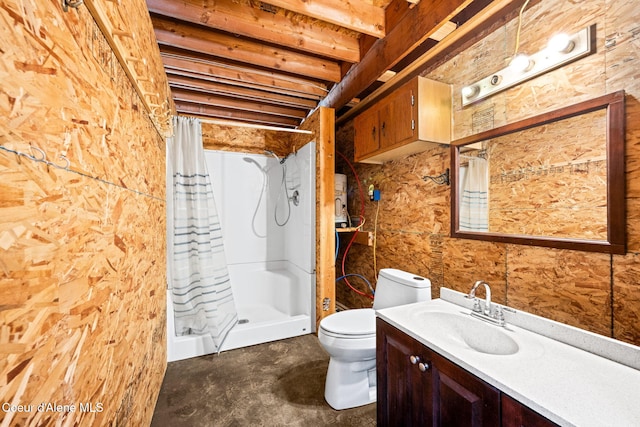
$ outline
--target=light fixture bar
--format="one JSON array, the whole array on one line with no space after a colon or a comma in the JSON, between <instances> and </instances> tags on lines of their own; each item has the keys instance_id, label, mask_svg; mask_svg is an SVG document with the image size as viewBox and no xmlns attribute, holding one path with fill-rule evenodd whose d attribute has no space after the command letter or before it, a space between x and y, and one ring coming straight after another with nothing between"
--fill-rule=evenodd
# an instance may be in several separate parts
<instances>
[{"instance_id":1,"label":"light fixture bar","mask_svg":"<svg viewBox=\"0 0 640 427\"><path fill-rule=\"evenodd\" d=\"M561 51L553 50L548 47L530 56L529 63L518 70L511 65L476 82L462 88L461 93L463 107L512 87L518 84L589 55L596 52L595 39L595 24L569 36L569 41L565 49Z\"/></svg>"}]
</instances>

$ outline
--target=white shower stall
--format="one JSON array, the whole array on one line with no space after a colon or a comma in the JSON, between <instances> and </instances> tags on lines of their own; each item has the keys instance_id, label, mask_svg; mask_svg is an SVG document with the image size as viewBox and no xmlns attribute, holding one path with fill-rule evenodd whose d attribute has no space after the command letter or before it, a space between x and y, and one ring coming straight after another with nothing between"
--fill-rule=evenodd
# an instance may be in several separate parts
<instances>
[{"instance_id":1,"label":"white shower stall","mask_svg":"<svg viewBox=\"0 0 640 427\"><path fill-rule=\"evenodd\" d=\"M310 142L295 153L290 154L283 163L272 154L248 154L232 152L205 150L205 156L221 223L231 285L240 322L230 331L220 350L228 350L311 333L315 330L315 142ZM214 349L210 336L204 335L175 336L173 320L173 307L168 293L167 301L168 347L168 360L173 361L212 353ZM287 173L283 181L283 169Z\"/></svg>"}]
</instances>

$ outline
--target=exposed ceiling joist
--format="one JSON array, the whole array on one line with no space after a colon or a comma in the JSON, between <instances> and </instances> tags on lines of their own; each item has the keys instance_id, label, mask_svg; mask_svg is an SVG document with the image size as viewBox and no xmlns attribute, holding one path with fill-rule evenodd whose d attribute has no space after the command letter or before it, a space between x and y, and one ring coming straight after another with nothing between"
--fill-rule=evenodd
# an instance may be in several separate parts
<instances>
[{"instance_id":1,"label":"exposed ceiling joist","mask_svg":"<svg viewBox=\"0 0 640 427\"><path fill-rule=\"evenodd\" d=\"M232 86L240 86L276 92L318 101L328 93L327 86L316 82L278 73L247 68L221 62L211 61L193 56L183 52L161 49L161 55L167 73L179 74L208 81L223 82Z\"/></svg>"},{"instance_id":2,"label":"exposed ceiling joist","mask_svg":"<svg viewBox=\"0 0 640 427\"><path fill-rule=\"evenodd\" d=\"M176 109L179 114L190 115L222 119L226 119L248 123L262 124L292 128L294 128L299 125L301 120L287 117L279 117L268 114L244 111L234 108L226 108L197 103L191 103L178 100L175 101Z\"/></svg>"},{"instance_id":3,"label":"exposed ceiling joist","mask_svg":"<svg viewBox=\"0 0 640 427\"><path fill-rule=\"evenodd\" d=\"M474 0L449 0L445 1L420 2L416 7L410 9L403 18L383 40L377 41L363 59L352 67L339 84L335 85L328 95L321 101L320 105L337 109L342 108L361 92L372 84L384 73L410 52L444 26L456 15Z\"/></svg>"},{"instance_id":4,"label":"exposed ceiling joist","mask_svg":"<svg viewBox=\"0 0 640 427\"><path fill-rule=\"evenodd\" d=\"M268 103L274 105L279 105L308 110L314 108L316 104L315 101L293 96L269 92L241 86L232 86L222 83L216 82L212 82L188 76L184 76L171 73L167 73L169 85L173 89L181 89L206 94L222 96L260 103Z\"/></svg>"},{"instance_id":5,"label":"exposed ceiling joist","mask_svg":"<svg viewBox=\"0 0 640 427\"><path fill-rule=\"evenodd\" d=\"M234 108L243 111L260 113L278 116L302 119L306 116L306 112L300 109L254 102L240 99L229 99L228 97L174 88L172 92L175 100L190 103L194 103L216 107L225 108Z\"/></svg>"},{"instance_id":6,"label":"exposed ceiling joist","mask_svg":"<svg viewBox=\"0 0 640 427\"><path fill-rule=\"evenodd\" d=\"M155 33L178 113L254 124L292 128L297 127L317 105L333 107L341 117L347 104L360 111L370 102L370 93L377 93L381 85L395 84L414 61L436 46L439 40L488 5L505 0L423 0L413 7L405 0L147 0ZM389 70L399 73L387 83L377 81ZM350 101L364 99L360 104Z\"/></svg>"},{"instance_id":7,"label":"exposed ceiling joist","mask_svg":"<svg viewBox=\"0 0 640 427\"><path fill-rule=\"evenodd\" d=\"M385 35L385 12L383 8L362 0L324 0L320 1L306 0L269 0L263 3L266 3L283 8L301 15L311 17L378 38L383 38Z\"/></svg>"},{"instance_id":8,"label":"exposed ceiling joist","mask_svg":"<svg viewBox=\"0 0 640 427\"><path fill-rule=\"evenodd\" d=\"M492 0L484 7L479 7L466 17L463 23L452 36L442 40L442 42L425 52L403 70L390 77L385 84L374 91L365 99L355 105L336 120L336 124L344 123L357 115L378 99L382 98L411 78L416 76L429 65L433 66L448 56L453 55L483 36L483 32L491 31L497 27L502 25L517 16L521 4L516 0ZM534 5L543 0L533 0L530 4Z\"/></svg>"},{"instance_id":9,"label":"exposed ceiling joist","mask_svg":"<svg viewBox=\"0 0 640 427\"><path fill-rule=\"evenodd\" d=\"M292 49L302 49L309 53L342 61L355 62L360 61L360 51L358 39L358 33L351 31L326 31L324 26L317 21L308 19L302 26L300 20L289 14L285 14L282 9L274 13L269 12L246 5L238 5L237 0L217 0L214 6L210 6L206 2L194 0L185 0L178 2L163 0L147 0L148 8L154 15L176 19L186 22L278 45Z\"/></svg>"},{"instance_id":10,"label":"exposed ceiling joist","mask_svg":"<svg viewBox=\"0 0 640 427\"><path fill-rule=\"evenodd\" d=\"M168 46L192 51L262 67L286 72L303 74L312 78L333 82L340 82L341 74L340 68L337 62L298 52L268 45L250 40L237 38L232 35L210 31L206 29L172 21L165 18L153 16L152 20L157 40L160 45Z\"/></svg>"}]
</instances>

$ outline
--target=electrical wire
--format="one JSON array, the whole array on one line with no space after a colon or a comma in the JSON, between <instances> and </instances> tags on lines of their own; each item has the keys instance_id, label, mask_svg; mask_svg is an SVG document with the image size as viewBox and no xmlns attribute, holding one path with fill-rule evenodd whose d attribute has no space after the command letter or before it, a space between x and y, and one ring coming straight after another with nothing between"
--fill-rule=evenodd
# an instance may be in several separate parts
<instances>
[{"instance_id":1,"label":"electrical wire","mask_svg":"<svg viewBox=\"0 0 640 427\"><path fill-rule=\"evenodd\" d=\"M517 54L519 50L520 39L520 35L522 23L522 15L524 11L530 0L526 0L520 10L519 15L517 31L516 36L516 42L515 49L513 57L515 57Z\"/></svg>"}]
</instances>

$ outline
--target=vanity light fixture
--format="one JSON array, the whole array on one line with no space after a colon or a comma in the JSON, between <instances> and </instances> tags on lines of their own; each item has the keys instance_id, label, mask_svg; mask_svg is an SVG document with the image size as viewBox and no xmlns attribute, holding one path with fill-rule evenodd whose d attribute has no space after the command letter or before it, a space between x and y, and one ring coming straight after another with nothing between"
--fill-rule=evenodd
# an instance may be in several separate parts
<instances>
[{"instance_id":1,"label":"vanity light fixture","mask_svg":"<svg viewBox=\"0 0 640 427\"><path fill-rule=\"evenodd\" d=\"M462 88L461 95L463 107L512 87L518 84L595 53L596 49L595 36L595 24L572 35L557 35L551 38L546 48L534 54L527 56L520 53L516 55L509 66L486 77Z\"/></svg>"}]
</instances>

